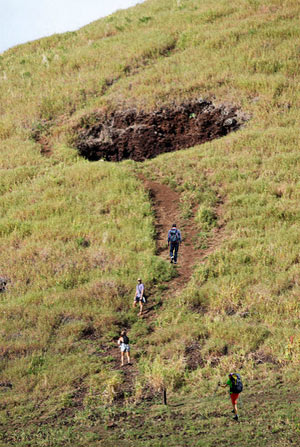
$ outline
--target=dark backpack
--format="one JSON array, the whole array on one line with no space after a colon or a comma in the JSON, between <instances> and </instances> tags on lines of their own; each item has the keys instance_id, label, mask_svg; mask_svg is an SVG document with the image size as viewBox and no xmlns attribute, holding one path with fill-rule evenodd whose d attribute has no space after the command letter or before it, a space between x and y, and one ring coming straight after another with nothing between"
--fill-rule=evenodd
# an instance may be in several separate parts
<instances>
[{"instance_id":1,"label":"dark backpack","mask_svg":"<svg viewBox=\"0 0 300 447\"><path fill-rule=\"evenodd\" d=\"M6 278L0 277L0 293L5 292L6 290L6 288L8 280Z\"/></svg>"},{"instance_id":2,"label":"dark backpack","mask_svg":"<svg viewBox=\"0 0 300 447\"><path fill-rule=\"evenodd\" d=\"M240 374L236 373L232 373L234 374L230 375L230 379L232 383L231 390L231 392L237 394L243 391L243 386Z\"/></svg>"},{"instance_id":3,"label":"dark backpack","mask_svg":"<svg viewBox=\"0 0 300 447\"><path fill-rule=\"evenodd\" d=\"M170 238L171 242L177 242L179 239L179 237L177 229L174 228L170 230Z\"/></svg>"},{"instance_id":4,"label":"dark backpack","mask_svg":"<svg viewBox=\"0 0 300 447\"><path fill-rule=\"evenodd\" d=\"M125 344L129 344L129 338L125 335L122 336L123 340L124 345Z\"/></svg>"}]
</instances>

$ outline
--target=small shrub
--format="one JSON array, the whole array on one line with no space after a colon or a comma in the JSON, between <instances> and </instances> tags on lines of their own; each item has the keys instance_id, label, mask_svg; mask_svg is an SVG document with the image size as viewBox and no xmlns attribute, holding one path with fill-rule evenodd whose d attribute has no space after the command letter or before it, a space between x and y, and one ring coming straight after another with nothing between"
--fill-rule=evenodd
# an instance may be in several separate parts
<instances>
[{"instance_id":1,"label":"small shrub","mask_svg":"<svg viewBox=\"0 0 300 447\"><path fill-rule=\"evenodd\" d=\"M27 373L29 375L35 375L39 373L44 369L45 359L43 355L37 355L39 356L34 356L31 361L31 363Z\"/></svg>"},{"instance_id":2,"label":"small shrub","mask_svg":"<svg viewBox=\"0 0 300 447\"><path fill-rule=\"evenodd\" d=\"M120 372L115 372L111 374L111 376L105 381L104 386L104 391L102 392L102 396L104 403L109 404L113 402L119 391L121 391L123 381Z\"/></svg>"},{"instance_id":3,"label":"small shrub","mask_svg":"<svg viewBox=\"0 0 300 447\"><path fill-rule=\"evenodd\" d=\"M87 238L83 237L80 237L75 240L76 244L79 248L86 248L90 246L91 244L89 240Z\"/></svg>"},{"instance_id":4,"label":"small shrub","mask_svg":"<svg viewBox=\"0 0 300 447\"><path fill-rule=\"evenodd\" d=\"M145 23L148 23L151 19L152 21L152 17L148 16L144 16L140 18L139 17L139 22L147 24Z\"/></svg>"},{"instance_id":5,"label":"small shrub","mask_svg":"<svg viewBox=\"0 0 300 447\"><path fill-rule=\"evenodd\" d=\"M145 377L150 386L156 391L161 391L164 389L175 390L181 387L184 383L185 363L183 358L179 357L167 360L158 356L152 361L147 361L144 366L144 371Z\"/></svg>"},{"instance_id":6,"label":"small shrub","mask_svg":"<svg viewBox=\"0 0 300 447\"><path fill-rule=\"evenodd\" d=\"M211 209L206 207L201 206L197 212L196 221L198 221L203 229L205 230L209 230L214 226L216 225L217 220L217 216L215 212Z\"/></svg>"}]
</instances>

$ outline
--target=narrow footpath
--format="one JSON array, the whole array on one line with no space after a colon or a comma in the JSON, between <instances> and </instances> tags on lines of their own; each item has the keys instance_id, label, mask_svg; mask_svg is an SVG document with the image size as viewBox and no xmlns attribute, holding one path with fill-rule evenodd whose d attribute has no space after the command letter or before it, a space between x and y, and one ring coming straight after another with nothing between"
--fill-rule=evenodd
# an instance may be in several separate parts
<instances>
[{"instance_id":1,"label":"narrow footpath","mask_svg":"<svg viewBox=\"0 0 300 447\"><path fill-rule=\"evenodd\" d=\"M176 267L179 276L172 279L168 284L169 288L176 294L184 288L190 279L195 264L205 260L206 256L218 246L223 236L222 205L221 203L216 211L218 218L218 226L212 231L212 235L207 241L207 248L203 249L197 248L198 233L200 232L194 220L195 209L192 217L188 219L183 219L180 215L180 194L172 189L168 186L155 181L143 179L145 188L149 193L151 198L155 216L155 224L157 239L157 254L163 257L164 259L169 260L169 250L167 246L167 234L173 223L176 223L177 227L181 232L183 241L179 248L178 259L178 263Z\"/></svg>"},{"instance_id":2,"label":"narrow footpath","mask_svg":"<svg viewBox=\"0 0 300 447\"><path fill-rule=\"evenodd\" d=\"M189 219L185 219L180 216L180 194L164 184L141 177L140 178L151 199L155 217L156 241L158 255L169 262L169 250L167 244L167 234L173 223L177 223L177 227L181 230L183 241L179 248L178 263L175 267L179 274L167 283L167 289L162 293L163 301L181 292L189 281L192 274L193 266L197 263L205 262L206 256L215 250L223 237L222 202L216 210L218 217L218 225L212 232L211 236L207 242L207 248L203 249L197 248L195 243L199 231L194 220L194 215ZM126 365L121 369L123 373L123 392L130 395L138 371L133 362L133 365ZM120 349L116 346L107 348L105 354L114 358L112 365L113 370L120 370ZM155 311L151 310L147 311L147 306L143 318L149 321L155 319ZM148 305L151 309L151 297ZM128 330L130 339L130 327Z\"/></svg>"}]
</instances>

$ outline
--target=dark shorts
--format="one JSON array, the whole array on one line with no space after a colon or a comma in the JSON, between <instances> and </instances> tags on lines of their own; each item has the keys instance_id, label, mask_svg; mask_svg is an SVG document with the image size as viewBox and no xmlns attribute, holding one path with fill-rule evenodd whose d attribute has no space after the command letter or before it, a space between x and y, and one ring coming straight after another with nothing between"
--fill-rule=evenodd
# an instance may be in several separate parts
<instances>
[{"instance_id":1,"label":"dark shorts","mask_svg":"<svg viewBox=\"0 0 300 447\"><path fill-rule=\"evenodd\" d=\"M146 303L146 298L143 296L142 298L138 297L135 297L134 301L137 303L141 302L140 301L144 304Z\"/></svg>"}]
</instances>

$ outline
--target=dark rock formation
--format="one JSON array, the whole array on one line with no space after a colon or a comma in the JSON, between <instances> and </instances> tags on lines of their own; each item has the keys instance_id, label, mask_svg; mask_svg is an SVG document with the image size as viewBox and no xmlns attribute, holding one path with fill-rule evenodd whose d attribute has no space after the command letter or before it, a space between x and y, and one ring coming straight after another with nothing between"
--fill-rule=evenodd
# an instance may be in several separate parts
<instances>
[{"instance_id":1,"label":"dark rock formation","mask_svg":"<svg viewBox=\"0 0 300 447\"><path fill-rule=\"evenodd\" d=\"M101 115L94 117L94 125L87 125L84 129L80 129L75 144L80 154L91 161L102 159L109 161L120 161L126 159L132 159L136 161L143 161L163 153L183 149L221 137L239 128L247 119L234 107L223 106L217 107L210 101L199 99L199 100L172 107L164 107L151 113L139 112L135 109L123 111L117 111L107 116Z\"/></svg>"}]
</instances>

